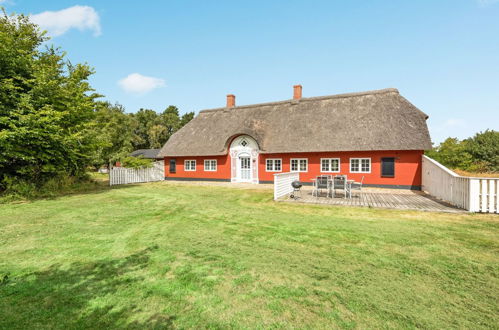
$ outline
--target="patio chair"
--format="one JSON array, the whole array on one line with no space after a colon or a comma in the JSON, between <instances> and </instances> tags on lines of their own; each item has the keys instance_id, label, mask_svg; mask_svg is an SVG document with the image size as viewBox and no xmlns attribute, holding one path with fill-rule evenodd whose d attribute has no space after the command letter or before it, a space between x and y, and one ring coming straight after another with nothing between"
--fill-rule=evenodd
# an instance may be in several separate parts
<instances>
[{"instance_id":1,"label":"patio chair","mask_svg":"<svg viewBox=\"0 0 499 330\"><path fill-rule=\"evenodd\" d=\"M365 176L363 176L360 182L353 182L350 187L350 191L349 193L351 199L352 190L357 190L359 193L359 197L360 197L362 192L362 188L364 177Z\"/></svg>"},{"instance_id":2,"label":"patio chair","mask_svg":"<svg viewBox=\"0 0 499 330\"><path fill-rule=\"evenodd\" d=\"M343 190L344 195L345 199L347 196L346 191L347 187L346 183L347 179L346 175L336 175L333 179L333 185L332 190L333 188L334 197L336 197L336 189L340 189Z\"/></svg>"},{"instance_id":3,"label":"patio chair","mask_svg":"<svg viewBox=\"0 0 499 330\"><path fill-rule=\"evenodd\" d=\"M322 176L317 176L316 180L314 182L314 189L312 195L315 195L318 199L320 192L321 194L322 190L326 190L327 195L329 195L329 190L330 186L329 181L330 183L330 176L326 175L320 175Z\"/></svg>"}]
</instances>

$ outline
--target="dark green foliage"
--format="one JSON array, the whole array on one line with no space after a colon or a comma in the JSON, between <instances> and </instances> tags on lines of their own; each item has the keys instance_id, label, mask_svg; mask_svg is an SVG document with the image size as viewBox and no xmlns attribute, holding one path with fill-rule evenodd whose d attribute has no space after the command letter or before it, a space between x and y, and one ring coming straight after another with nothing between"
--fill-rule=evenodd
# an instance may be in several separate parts
<instances>
[{"instance_id":1,"label":"dark green foliage","mask_svg":"<svg viewBox=\"0 0 499 330\"><path fill-rule=\"evenodd\" d=\"M39 185L43 184L50 178L62 175L78 177L83 175L92 158L97 142L93 128L94 108L94 101L98 96L89 85L88 80L93 71L89 66L80 64L73 65L64 59L64 52L52 47L40 50L42 42L46 40L42 32L24 16L8 16L4 13L0 18L0 148L0 189L5 188L9 180L22 180Z\"/></svg>"},{"instance_id":2,"label":"dark green foliage","mask_svg":"<svg viewBox=\"0 0 499 330\"><path fill-rule=\"evenodd\" d=\"M431 150L425 153L430 157L450 168L473 172L499 172L499 132L494 130L485 130L487 131L478 133L473 137L461 141L456 138L449 138Z\"/></svg>"},{"instance_id":3,"label":"dark green foliage","mask_svg":"<svg viewBox=\"0 0 499 330\"><path fill-rule=\"evenodd\" d=\"M170 105L160 115L153 110L147 109L141 109L136 113L131 115L135 121L134 132L135 137L133 145L134 149L138 149L161 148L168 139L179 129L189 122L194 117L194 113L190 112L180 116L178 108L176 106Z\"/></svg>"},{"instance_id":4,"label":"dark green foliage","mask_svg":"<svg viewBox=\"0 0 499 330\"><path fill-rule=\"evenodd\" d=\"M480 169L491 172L499 172L499 131L491 130L486 130L485 132L481 132L477 134L472 138L466 140L467 151L473 158L476 162L475 166L479 166Z\"/></svg>"},{"instance_id":5,"label":"dark green foliage","mask_svg":"<svg viewBox=\"0 0 499 330\"><path fill-rule=\"evenodd\" d=\"M180 122L180 127L182 127L192 120L194 117L194 112L189 112L182 115Z\"/></svg>"},{"instance_id":6,"label":"dark green foliage","mask_svg":"<svg viewBox=\"0 0 499 330\"><path fill-rule=\"evenodd\" d=\"M77 177L61 174L54 177L49 178L42 182L35 182L22 178L6 177L3 182L5 191L0 197L0 204L18 200L33 200L43 198L52 198L63 195L78 193L94 192L98 189L101 189L102 184L93 180L87 175Z\"/></svg>"},{"instance_id":7,"label":"dark green foliage","mask_svg":"<svg viewBox=\"0 0 499 330\"><path fill-rule=\"evenodd\" d=\"M98 102L96 108L95 115L95 129L97 133L97 137L100 142L98 149L96 151L95 157L93 162L95 166L105 165L116 162L122 158L128 156L134 149L133 143L139 139L134 133L134 129L139 125L132 115L126 114L123 106L117 104L113 105L108 102Z\"/></svg>"},{"instance_id":8,"label":"dark green foliage","mask_svg":"<svg viewBox=\"0 0 499 330\"><path fill-rule=\"evenodd\" d=\"M430 157L436 160L445 166L455 169L467 170L471 166L473 161L471 156L466 149L465 143L462 141L460 141L456 138L448 138L436 147L426 153Z\"/></svg>"},{"instance_id":9,"label":"dark green foliage","mask_svg":"<svg viewBox=\"0 0 499 330\"><path fill-rule=\"evenodd\" d=\"M123 157L121 160L121 164L123 167L132 168L144 168L151 167L153 163L153 159L146 159L141 157L137 157L127 156L128 157Z\"/></svg>"},{"instance_id":10,"label":"dark green foliage","mask_svg":"<svg viewBox=\"0 0 499 330\"><path fill-rule=\"evenodd\" d=\"M133 131L136 137L134 145L134 149L146 149L150 148L151 142L150 144L149 133L151 127L155 125L158 118L158 114L154 110L146 109L141 109L134 114L130 114L136 123Z\"/></svg>"},{"instance_id":11,"label":"dark green foliage","mask_svg":"<svg viewBox=\"0 0 499 330\"><path fill-rule=\"evenodd\" d=\"M163 113L159 114L153 110L149 109L141 109L135 113L125 113L124 107L118 104L113 105L108 102L97 102L95 124L95 130L98 136L99 145L94 158L94 167L115 163L117 161L126 162L129 155L133 150L142 149L161 148L174 132L175 132L187 123L194 117L194 113L190 112L180 116L177 106L169 106ZM128 164L135 163L128 158Z\"/></svg>"}]
</instances>

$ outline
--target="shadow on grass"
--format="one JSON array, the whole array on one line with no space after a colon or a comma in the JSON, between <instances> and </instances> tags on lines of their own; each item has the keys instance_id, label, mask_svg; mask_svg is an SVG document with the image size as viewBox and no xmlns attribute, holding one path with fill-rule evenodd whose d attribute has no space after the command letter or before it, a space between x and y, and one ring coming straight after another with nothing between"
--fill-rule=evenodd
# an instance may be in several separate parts
<instances>
[{"instance_id":1,"label":"shadow on grass","mask_svg":"<svg viewBox=\"0 0 499 330\"><path fill-rule=\"evenodd\" d=\"M142 321L131 320L133 315L141 312L141 307L133 304L139 297L131 296L129 301L126 297L126 289L143 280L136 272L148 266L150 260L149 253L159 247L153 246L124 258L98 261L89 263L74 263L67 267L59 265L53 265L47 270L29 273L12 279L0 286L0 328L4 329L33 328L142 328L172 328L176 316L157 313ZM120 306L113 305L110 301L117 301L115 296L120 296L125 303Z\"/></svg>"}]
</instances>

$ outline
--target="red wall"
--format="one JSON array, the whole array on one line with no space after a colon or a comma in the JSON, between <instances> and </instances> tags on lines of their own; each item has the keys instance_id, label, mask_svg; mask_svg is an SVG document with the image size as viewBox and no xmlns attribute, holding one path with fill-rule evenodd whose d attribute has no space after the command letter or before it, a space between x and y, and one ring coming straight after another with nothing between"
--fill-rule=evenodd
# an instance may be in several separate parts
<instances>
[{"instance_id":1,"label":"red wall","mask_svg":"<svg viewBox=\"0 0 499 330\"><path fill-rule=\"evenodd\" d=\"M166 157L165 160L165 176L169 178L196 178L201 179L205 178L212 179L231 179L231 161L228 155L222 156L210 156L182 157L171 157L176 159L176 173L170 173L169 168L169 162L170 158ZM209 171L204 171L204 159L217 159L217 172ZM185 171L184 166L184 159L192 160L196 160L196 171Z\"/></svg>"},{"instance_id":2,"label":"red wall","mask_svg":"<svg viewBox=\"0 0 499 330\"><path fill-rule=\"evenodd\" d=\"M347 175L348 179L352 179L359 182L364 175L364 184L387 185L421 186L421 160L423 151L367 151L363 152L339 152L317 153L308 153L260 155L259 164L259 181L273 181L273 172L266 172L266 158L282 158L282 167L283 172L290 172L290 158L308 158L308 172L300 172L300 181L305 182L309 182L318 175L325 174L337 175L338 174ZM350 173L350 158L371 158L371 173ZM320 158L340 158L340 173L321 173ZM381 157L395 157L395 176L392 178L381 177Z\"/></svg>"},{"instance_id":3,"label":"red wall","mask_svg":"<svg viewBox=\"0 0 499 330\"><path fill-rule=\"evenodd\" d=\"M304 172L300 173L300 181L305 182L311 182L311 179L322 174L343 174L356 181L360 181L364 175L364 184L381 185L421 186L421 158L424 151L365 151L361 152L343 152L276 154L260 154L259 159L259 181L268 182L274 180L274 174L279 172L266 172L266 158L278 158L282 159L282 172L290 172L290 158L308 158L308 172ZM165 170L166 176L170 178L213 179L221 179L230 180L231 176L231 161L229 155L223 156L191 157L175 157L177 164L175 174L169 173L169 158L165 158ZM350 173L349 158L371 158L371 173ZM340 173L320 173L320 158L340 158ZM395 175L393 178L381 177L381 157L395 157ZM217 159L217 172L204 172L204 159ZM196 171L184 171L184 159L196 159Z\"/></svg>"}]
</instances>

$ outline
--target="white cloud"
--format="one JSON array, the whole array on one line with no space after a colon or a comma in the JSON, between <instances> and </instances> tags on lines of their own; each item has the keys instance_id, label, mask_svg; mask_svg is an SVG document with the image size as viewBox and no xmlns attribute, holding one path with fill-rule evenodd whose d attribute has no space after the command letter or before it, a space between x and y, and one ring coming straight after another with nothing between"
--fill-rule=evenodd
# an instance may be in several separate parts
<instances>
[{"instance_id":1,"label":"white cloud","mask_svg":"<svg viewBox=\"0 0 499 330\"><path fill-rule=\"evenodd\" d=\"M164 80L159 78L144 76L138 73L133 73L118 81L121 88L127 92L137 94L143 94L151 91L154 89L166 86Z\"/></svg>"},{"instance_id":2,"label":"white cloud","mask_svg":"<svg viewBox=\"0 0 499 330\"><path fill-rule=\"evenodd\" d=\"M95 37L101 34L100 17L93 7L83 6L76 5L76 6L71 7L57 11L47 11L30 16L30 20L34 23L38 24L43 30L47 30L49 34L54 37L59 36L65 33L70 29L75 28L81 31L88 30L92 30Z\"/></svg>"}]
</instances>

